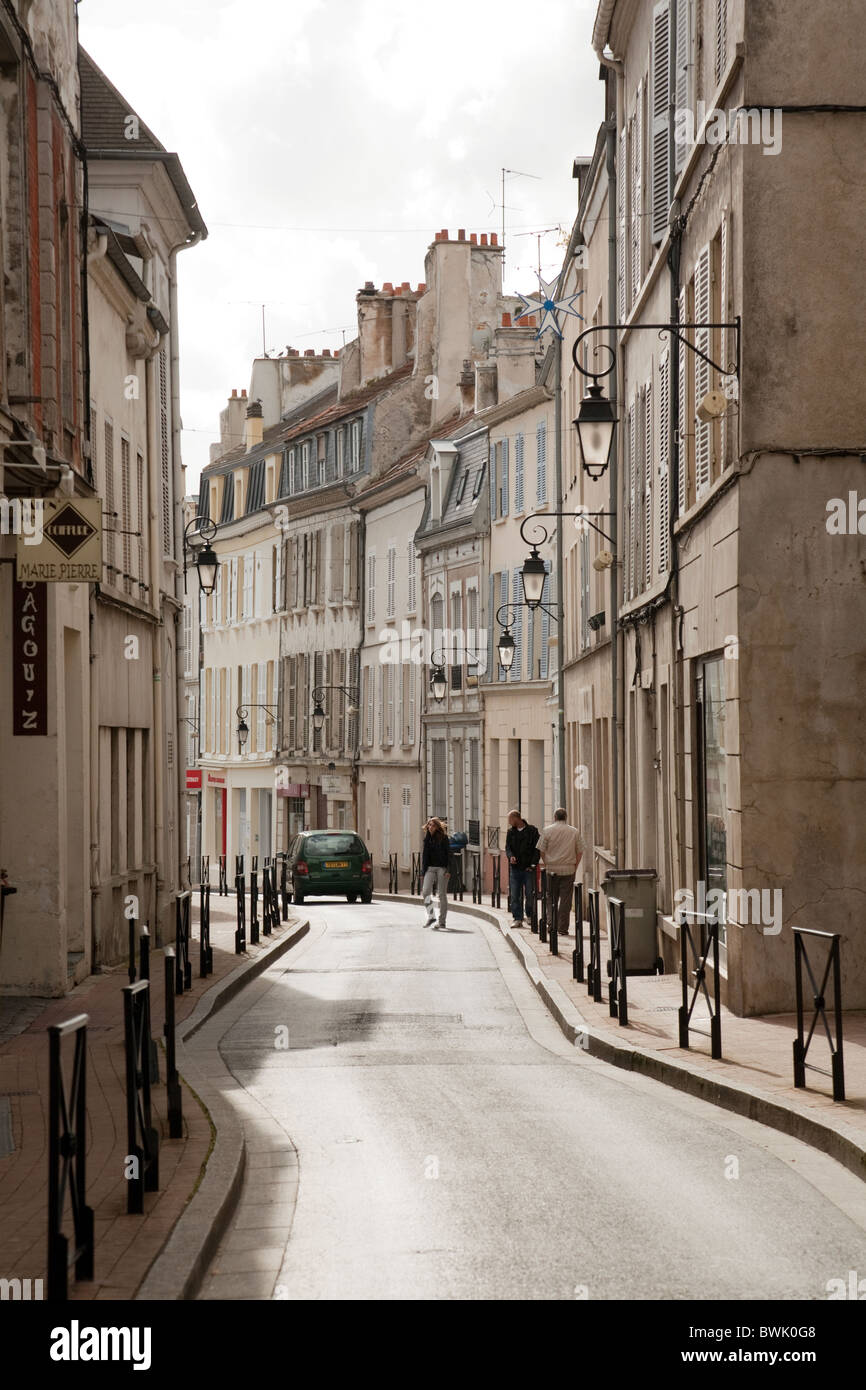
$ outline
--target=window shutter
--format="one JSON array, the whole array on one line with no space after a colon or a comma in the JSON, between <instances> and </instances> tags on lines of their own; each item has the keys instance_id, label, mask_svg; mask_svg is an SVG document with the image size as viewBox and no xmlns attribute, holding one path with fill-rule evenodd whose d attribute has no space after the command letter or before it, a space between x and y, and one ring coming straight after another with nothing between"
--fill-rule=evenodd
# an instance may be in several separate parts
<instances>
[{"instance_id":1,"label":"window shutter","mask_svg":"<svg viewBox=\"0 0 866 1390\"><path fill-rule=\"evenodd\" d=\"M645 398L644 431L644 574L643 582L645 588L649 588L653 578L653 520L652 499L653 450L652 410L652 385L651 381L646 385Z\"/></svg>"},{"instance_id":2,"label":"window shutter","mask_svg":"<svg viewBox=\"0 0 866 1390\"><path fill-rule=\"evenodd\" d=\"M297 657L293 656L287 658L288 673L286 682L287 730L287 747L291 752L297 745L296 731L297 727L296 715L297 707Z\"/></svg>"},{"instance_id":3,"label":"window shutter","mask_svg":"<svg viewBox=\"0 0 866 1390\"><path fill-rule=\"evenodd\" d=\"M651 235L654 243L661 242L666 234L671 197L669 133L671 70L671 25L670 0L663 0L653 8L650 88L652 109L651 202Z\"/></svg>"},{"instance_id":4,"label":"window shutter","mask_svg":"<svg viewBox=\"0 0 866 1390\"><path fill-rule=\"evenodd\" d=\"M517 683L523 679L522 663L522 619L524 610L521 604L521 590L522 582L521 567L513 569L512 582L512 603L514 608L515 622L513 633L515 642L514 658L509 678Z\"/></svg>"},{"instance_id":5,"label":"window shutter","mask_svg":"<svg viewBox=\"0 0 866 1390\"><path fill-rule=\"evenodd\" d=\"M491 445L489 450L490 468L490 478L489 493L490 517L491 521L495 519L497 515L497 470L496 445Z\"/></svg>"},{"instance_id":6,"label":"window shutter","mask_svg":"<svg viewBox=\"0 0 866 1390\"><path fill-rule=\"evenodd\" d=\"M488 576L488 626L487 635L488 641L487 664L487 673L488 679L493 679L494 669L494 648L497 635L496 631L495 608L495 576L491 572Z\"/></svg>"},{"instance_id":7,"label":"window shutter","mask_svg":"<svg viewBox=\"0 0 866 1390\"><path fill-rule=\"evenodd\" d=\"M166 351L163 347L158 354L158 403L160 442L162 505L162 534L164 554L169 555L173 554L172 498L170 464L168 386L168 372Z\"/></svg>"},{"instance_id":8,"label":"window shutter","mask_svg":"<svg viewBox=\"0 0 866 1390\"><path fill-rule=\"evenodd\" d=\"M546 575L542 592L542 602L543 608L542 613L540 673L542 679L547 679L549 672L549 656L550 622L549 612L544 610L549 609L550 601L550 582L551 564L546 559L545 564Z\"/></svg>"},{"instance_id":9,"label":"window shutter","mask_svg":"<svg viewBox=\"0 0 866 1390\"><path fill-rule=\"evenodd\" d=\"M626 291L626 263L627 173L627 148L626 131L622 130L620 134L616 167L617 229L617 317L619 322L624 322L627 314Z\"/></svg>"},{"instance_id":10,"label":"window shutter","mask_svg":"<svg viewBox=\"0 0 866 1390\"><path fill-rule=\"evenodd\" d=\"M403 786L402 791L402 800L401 813L402 817L401 838L401 864L406 867L410 866L411 858L411 845L410 840L411 824L410 820L411 810L411 787Z\"/></svg>"},{"instance_id":11,"label":"window shutter","mask_svg":"<svg viewBox=\"0 0 866 1390\"><path fill-rule=\"evenodd\" d=\"M395 613L396 589L396 550L393 542L388 545L387 558L387 580L386 603L386 617L393 617Z\"/></svg>"},{"instance_id":12,"label":"window shutter","mask_svg":"<svg viewBox=\"0 0 866 1390\"><path fill-rule=\"evenodd\" d=\"M239 557L233 557L231 563L231 610L228 616L230 622L237 622L239 610Z\"/></svg>"},{"instance_id":13,"label":"window shutter","mask_svg":"<svg viewBox=\"0 0 866 1390\"><path fill-rule=\"evenodd\" d=\"M704 423L695 417L695 462L696 500L700 498L711 484L712 422ZM701 252L695 270L695 323L709 323L712 318L711 305L710 248L707 244ZM699 357L694 357L694 402L695 410L710 388L710 365ZM702 328L695 331L695 345L701 351L709 355L711 344L710 329Z\"/></svg>"},{"instance_id":14,"label":"window shutter","mask_svg":"<svg viewBox=\"0 0 866 1390\"><path fill-rule=\"evenodd\" d=\"M406 722L405 741L409 744L414 744L415 740L416 714L416 699L417 667L415 661L409 661L409 670L408 711Z\"/></svg>"},{"instance_id":15,"label":"window shutter","mask_svg":"<svg viewBox=\"0 0 866 1390\"><path fill-rule=\"evenodd\" d=\"M537 499L539 503L545 503L547 499L546 468L546 425L543 421L537 428Z\"/></svg>"},{"instance_id":16,"label":"window shutter","mask_svg":"<svg viewBox=\"0 0 866 1390\"><path fill-rule=\"evenodd\" d=\"M371 623L375 623L375 563L376 559L375 554L369 554L367 560L367 621Z\"/></svg>"},{"instance_id":17,"label":"window shutter","mask_svg":"<svg viewBox=\"0 0 866 1390\"><path fill-rule=\"evenodd\" d=\"M688 483L689 444L688 437L688 378L686 368L686 345L680 342L678 356L678 387L679 403L677 427L678 431L678 515L684 514L687 509L689 492ZM679 323L682 330L686 320L686 295L684 289L679 295Z\"/></svg>"},{"instance_id":18,"label":"window shutter","mask_svg":"<svg viewBox=\"0 0 866 1390\"><path fill-rule=\"evenodd\" d=\"M716 85L720 83L725 69L727 42L727 0L715 0L715 28L714 73Z\"/></svg>"},{"instance_id":19,"label":"window shutter","mask_svg":"<svg viewBox=\"0 0 866 1390\"><path fill-rule=\"evenodd\" d=\"M524 437L522 433L516 436L515 445L515 509L517 513L522 513L524 506Z\"/></svg>"},{"instance_id":20,"label":"window shutter","mask_svg":"<svg viewBox=\"0 0 866 1390\"><path fill-rule=\"evenodd\" d=\"M504 516L508 515L510 502L509 489L509 439L503 439L500 445L500 461L501 497L500 514Z\"/></svg>"},{"instance_id":21,"label":"window shutter","mask_svg":"<svg viewBox=\"0 0 866 1390\"><path fill-rule=\"evenodd\" d=\"M505 607L508 603L508 572L503 570L499 573L500 584L499 607ZM506 673L502 666L498 664L498 679L503 682L506 678Z\"/></svg>"},{"instance_id":22,"label":"window shutter","mask_svg":"<svg viewBox=\"0 0 866 1390\"><path fill-rule=\"evenodd\" d=\"M581 609L579 617L580 646L583 651L590 646L590 630L588 620L590 616L590 597L589 536L585 531L580 538L580 599Z\"/></svg>"},{"instance_id":23,"label":"window shutter","mask_svg":"<svg viewBox=\"0 0 866 1390\"><path fill-rule=\"evenodd\" d=\"M330 573L329 596L330 600L339 603L343 598L344 557L344 542L345 528L343 523L338 523L330 528Z\"/></svg>"},{"instance_id":24,"label":"window shutter","mask_svg":"<svg viewBox=\"0 0 866 1390\"><path fill-rule=\"evenodd\" d=\"M407 571L408 575L407 592L407 611L415 614L417 605L417 594L416 590L417 570L414 541L411 537L407 544Z\"/></svg>"},{"instance_id":25,"label":"window shutter","mask_svg":"<svg viewBox=\"0 0 866 1390\"><path fill-rule=\"evenodd\" d=\"M257 712L257 752L262 753L265 748L266 711L262 706L267 703L265 679L265 663L257 663L257 683L256 700L259 705Z\"/></svg>"},{"instance_id":26,"label":"window shutter","mask_svg":"<svg viewBox=\"0 0 866 1390\"><path fill-rule=\"evenodd\" d=\"M676 112L693 111L694 86L693 79L692 39L694 23L693 10L694 0L678 0L676 15L675 96ZM685 164L690 143L683 137L674 146L675 171L678 175ZM686 135L681 121L675 128L675 134Z\"/></svg>"},{"instance_id":27,"label":"window shutter","mask_svg":"<svg viewBox=\"0 0 866 1390\"><path fill-rule=\"evenodd\" d=\"M662 355L659 368L659 407L657 517L659 568L660 573L667 572L670 563L669 473L670 373L670 350L666 349Z\"/></svg>"},{"instance_id":28,"label":"window shutter","mask_svg":"<svg viewBox=\"0 0 866 1390\"><path fill-rule=\"evenodd\" d=\"M632 304L638 299L643 278L642 251L643 205L642 194L643 170L643 83L638 83L635 113L632 124L631 181L631 271L632 279L631 292Z\"/></svg>"},{"instance_id":29,"label":"window shutter","mask_svg":"<svg viewBox=\"0 0 866 1390\"><path fill-rule=\"evenodd\" d=\"M629 498L627 522L628 548L628 598L634 597L635 576L634 555L635 511L636 506L637 418L635 403L632 402L628 410L628 448L629 470Z\"/></svg>"},{"instance_id":30,"label":"window shutter","mask_svg":"<svg viewBox=\"0 0 866 1390\"><path fill-rule=\"evenodd\" d=\"M720 228L720 321L725 322L730 321L730 283L729 260L730 234L730 214L726 208L723 212ZM730 423L727 409L720 422L720 471L727 466L729 459ZM722 329L719 336L720 347L719 360L724 367L730 366L728 355L730 338L727 330ZM725 385L725 378L720 384Z\"/></svg>"}]
</instances>

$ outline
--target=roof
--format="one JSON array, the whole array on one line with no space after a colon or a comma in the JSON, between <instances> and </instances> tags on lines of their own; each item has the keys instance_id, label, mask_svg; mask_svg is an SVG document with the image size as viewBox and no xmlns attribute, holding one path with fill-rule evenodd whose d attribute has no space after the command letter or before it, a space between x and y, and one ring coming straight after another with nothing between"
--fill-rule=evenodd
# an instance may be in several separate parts
<instances>
[{"instance_id":1,"label":"roof","mask_svg":"<svg viewBox=\"0 0 866 1390\"><path fill-rule=\"evenodd\" d=\"M488 437L486 427L473 415L451 430L450 441L458 445L459 452L452 465L448 490L441 520L431 526L429 496L421 524L416 535L416 541L424 536L434 537L441 531L454 528L471 521L478 511L487 505L487 490L484 485L488 459ZM430 439L442 438L446 432L441 425L432 435Z\"/></svg>"},{"instance_id":2,"label":"roof","mask_svg":"<svg viewBox=\"0 0 866 1390\"><path fill-rule=\"evenodd\" d=\"M439 424L358 495L357 504L360 509L365 510L365 503L371 507L378 504L376 499L381 492L413 474L417 464L423 460L432 441L442 438L449 438L466 417L456 413L452 416Z\"/></svg>"},{"instance_id":3,"label":"roof","mask_svg":"<svg viewBox=\"0 0 866 1390\"><path fill-rule=\"evenodd\" d=\"M277 452L286 444L356 413L412 373L415 364L409 362L397 370L378 380L345 396L335 404L312 414L307 413L299 418L297 412L265 431L262 444L247 453L241 445L202 471L204 475L212 476L228 470L239 463L253 462L258 458ZM320 403L323 393L306 405ZM330 386L328 392L336 391L336 386Z\"/></svg>"},{"instance_id":4,"label":"roof","mask_svg":"<svg viewBox=\"0 0 866 1390\"><path fill-rule=\"evenodd\" d=\"M162 162L192 229L202 239L207 236L207 229L199 211L197 201L187 180L178 155L167 150L86 51L79 45L78 60L81 100L81 138L88 160L109 159L155 160ZM129 138L131 118L135 121L136 139Z\"/></svg>"},{"instance_id":5,"label":"roof","mask_svg":"<svg viewBox=\"0 0 866 1390\"><path fill-rule=\"evenodd\" d=\"M115 232L99 218L95 216L91 218L92 224L99 235L107 237L106 259L112 264L135 297L146 304L151 300L151 293L132 266Z\"/></svg>"}]
</instances>

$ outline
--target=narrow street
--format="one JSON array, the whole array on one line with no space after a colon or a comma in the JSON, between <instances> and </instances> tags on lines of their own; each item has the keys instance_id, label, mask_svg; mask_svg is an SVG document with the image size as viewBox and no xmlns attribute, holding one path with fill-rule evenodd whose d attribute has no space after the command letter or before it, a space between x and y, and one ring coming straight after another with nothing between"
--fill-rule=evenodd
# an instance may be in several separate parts
<instances>
[{"instance_id":1,"label":"narrow street","mask_svg":"<svg viewBox=\"0 0 866 1390\"><path fill-rule=\"evenodd\" d=\"M203 1299L813 1299L826 1297L827 1280L866 1266L866 1195L862 1183L826 1157L778 1133L587 1057L566 1042L498 933L470 916L451 912L447 932L424 930L420 912L376 900L370 907L323 900L309 904L310 936L247 988L192 1039L189 1049L214 1082L228 1091L244 1122L248 1159L242 1197L200 1293Z\"/></svg>"}]
</instances>

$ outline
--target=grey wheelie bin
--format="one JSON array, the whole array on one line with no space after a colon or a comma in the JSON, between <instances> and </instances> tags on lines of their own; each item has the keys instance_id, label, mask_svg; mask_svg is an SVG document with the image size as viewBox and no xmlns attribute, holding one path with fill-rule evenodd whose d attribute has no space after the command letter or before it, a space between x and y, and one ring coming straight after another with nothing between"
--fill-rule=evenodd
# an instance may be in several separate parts
<instances>
[{"instance_id":1,"label":"grey wheelie bin","mask_svg":"<svg viewBox=\"0 0 866 1390\"><path fill-rule=\"evenodd\" d=\"M602 886L606 900L612 897L622 900L625 906L626 975L647 975L664 972L663 961L658 951L656 916L656 892L657 872L650 869L611 869L606 872ZM605 912L604 926L606 930L608 918Z\"/></svg>"}]
</instances>

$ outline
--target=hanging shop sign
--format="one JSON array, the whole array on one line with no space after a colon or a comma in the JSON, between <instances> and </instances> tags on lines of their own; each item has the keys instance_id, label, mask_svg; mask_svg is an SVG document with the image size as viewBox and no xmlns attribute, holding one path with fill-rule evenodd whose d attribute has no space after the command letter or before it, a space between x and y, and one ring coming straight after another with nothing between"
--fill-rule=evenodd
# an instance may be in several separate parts
<instances>
[{"instance_id":1,"label":"hanging shop sign","mask_svg":"<svg viewBox=\"0 0 866 1390\"><path fill-rule=\"evenodd\" d=\"M43 499L41 534L37 540L31 535L17 537L16 573L19 582L76 583L102 582L102 503L101 499Z\"/></svg>"},{"instance_id":2,"label":"hanging shop sign","mask_svg":"<svg viewBox=\"0 0 866 1390\"><path fill-rule=\"evenodd\" d=\"M47 736L47 691L48 687L47 614L48 597L45 583L20 583L16 581L13 585L12 605L13 701L13 736Z\"/></svg>"},{"instance_id":3,"label":"hanging shop sign","mask_svg":"<svg viewBox=\"0 0 866 1390\"><path fill-rule=\"evenodd\" d=\"M186 769L186 790L200 790L202 786L202 774L201 770Z\"/></svg>"}]
</instances>

